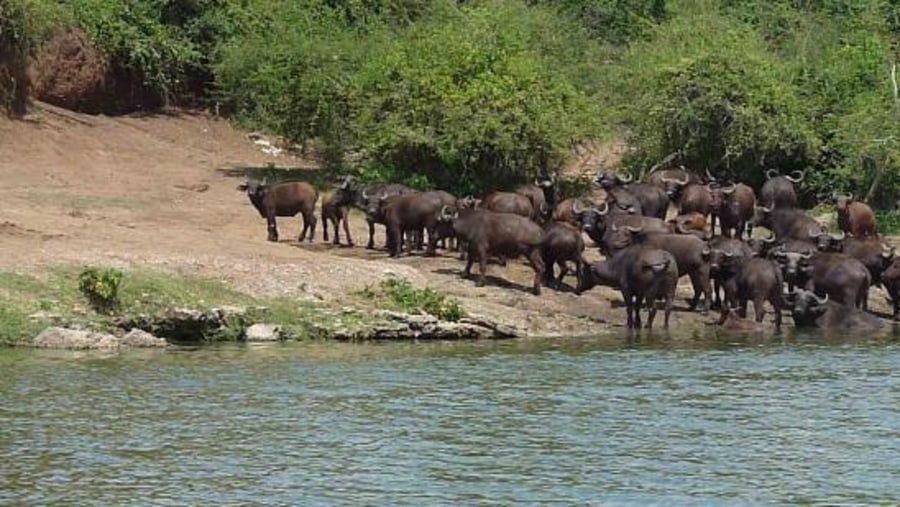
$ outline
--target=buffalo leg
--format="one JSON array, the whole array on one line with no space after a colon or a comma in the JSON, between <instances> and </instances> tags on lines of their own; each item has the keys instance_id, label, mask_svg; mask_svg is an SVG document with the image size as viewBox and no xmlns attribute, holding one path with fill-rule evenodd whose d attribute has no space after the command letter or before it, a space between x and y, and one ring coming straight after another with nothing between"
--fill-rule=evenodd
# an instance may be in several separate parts
<instances>
[{"instance_id":1,"label":"buffalo leg","mask_svg":"<svg viewBox=\"0 0 900 507\"><path fill-rule=\"evenodd\" d=\"M757 295L753 300L755 316L755 321L760 324L763 321L765 313L764 305L765 299L762 295Z\"/></svg>"},{"instance_id":2,"label":"buffalo leg","mask_svg":"<svg viewBox=\"0 0 900 507\"><path fill-rule=\"evenodd\" d=\"M347 208L339 209L339 222L342 222L344 230L347 240L349 246L354 246L354 244L350 233L348 215L349 217L349 211ZM337 226L334 227L337 229Z\"/></svg>"},{"instance_id":3,"label":"buffalo leg","mask_svg":"<svg viewBox=\"0 0 900 507\"><path fill-rule=\"evenodd\" d=\"M387 234L389 238L388 244L389 248L389 253L391 257L397 257L401 254L402 250L400 246L402 243L402 236L403 232L400 227L390 226L387 229Z\"/></svg>"},{"instance_id":4,"label":"buffalo leg","mask_svg":"<svg viewBox=\"0 0 900 507\"><path fill-rule=\"evenodd\" d=\"M369 219L367 219L368 230L369 234L369 238L368 243L366 247L368 249L374 249L374 241L375 225L373 221Z\"/></svg>"},{"instance_id":5,"label":"buffalo leg","mask_svg":"<svg viewBox=\"0 0 900 507\"><path fill-rule=\"evenodd\" d=\"M541 282L546 268L542 259L540 249L538 248L534 248L529 252L528 256L531 266L535 270L535 275L533 285L533 293L536 295L540 295L541 291Z\"/></svg>"},{"instance_id":6,"label":"buffalo leg","mask_svg":"<svg viewBox=\"0 0 900 507\"><path fill-rule=\"evenodd\" d=\"M689 305L690 310L697 308L701 295L704 297L703 304L699 305L701 314L706 314L710 305L712 288L708 274L708 267L705 269L702 268L690 274L690 278L694 291L694 295Z\"/></svg>"},{"instance_id":7,"label":"buffalo leg","mask_svg":"<svg viewBox=\"0 0 900 507\"><path fill-rule=\"evenodd\" d=\"M634 311L633 298L629 290L622 289L622 295L625 302L626 308L626 327L630 329L634 327Z\"/></svg>"},{"instance_id":8,"label":"buffalo leg","mask_svg":"<svg viewBox=\"0 0 900 507\"><path fill-rule=\"evenodd\" d=\"M642 327L641 312L643 301L643 296L637 295L633 296L634 300L633 307L634 318L633 323L633 329L639 329Z\"/></svg>"},{"instance_id":9,"label":"buffalo leg","mask_svg":"<svg viewBox=\"0 0 900 507\"><path fill-rule=\"evenodd\" d=\"M267 216L268 241L274 242L278 242L278 234L276 220L274 216Z\"/></svg>"},{"instance_id":10,"label":"buffalo leg","mask_svg":"<svg viewBox=\"0 0 900 507\"><path fill-rule=\"evenodd\" d=\"M329 221L331 222L333 230L334 236L333 245L340 245L340 234L339 230L340 220L339 216L335 219L333 218L329 220L323 220L322 223L323 227L326 228ZM324 240L326 241L328 240L327 235Z\"/></svg>"},{"instance_id":11,"label":"buffalo leg","mask_svg":"<svg viewBox=\"0 0 900 507\"><path fill-rule=\"evenodd\" d=\"M488 255L487 251L479 249L477 255L478 255L479 269L479 276L478 280L476 284L477 287L482 287L485 285L485 281L487 268L487 263Z\"/></svg>"},{"instance_id":12,"label":"buffalo leg","mask_svg":"<svg viewBox=\"0 0 900 507\"><path fill-rule=\"evenodd\" d=\"M322 225L323 237L323 241L325 242L329 242L328 227L329 219L323 216ZM335 235L337 235L336 227L335 225ZM335 243L337 243L337 238L335 238Z\"/></svg>"},{"instance_id":13,"label":"buffalo leg","mask_svg":"<svg viewBox=\"0 0 900 507\"><path fill-rule=\"evenodd\" d=\"M474 251L470 250L467 256L467 262L463 272L464 274L463 276L467 278L471 276L471 268L473 264L475 256Z\"/></svg>"},{"instance_id":14,"label":"buffalo leg","mask_svg":"<svg viewBox=\"0 0 900 507\"><path fill-rule=\"evenodd\" d=\"M652 329L652 325L656 315L657 311L657 299L654 294L646 296L646 306L648 310L648 315L646 327L648 330Z\"/></svg>"},{"instance_id":15,"label":"buffalo leg","mask_svg":"<svg viewBox=\"0 0 900 507\"><path fill-rule=\"evenodd\" d=\"M582 291L583 285L583 280L585 263L580 255L575 259L576 271L576 283L577 283L575 291L576 295L580 295Z\"/></svg>"},{"instance_id":16,"label":"buffalo leg","mask_svg":"<svg viewBox=\"0 0 900 507\"><path fill-rule=\"evenodd\" d=\"M427 248L425 252L425 256L432 257L436 255L437 241L437 231L436 227L428 227L428 243Z\"/></svg>"},{"instance_id":17,"label":"buffalo leg","mask_svg":"<svg viewBox=\"0 0 900 507\"><path fill-rule=\"evenodd\" d=\"M664 321L664 329L669 329L670 316L673 309L675 297L675 292L677 284L672 284L665 296Z\"/></svg>"},{"instance_id":18,"label":"buffalo leg","mask_svg":"<svg viewBox=\"0 0 900 507\"><path fill-rule=\"evenodd\" d=\"M561 288L563 281L564 277L568 274L569 269L567 264L565 260L560 260L556 262L560 269L560 272L558 276L555 281L557 289ZM545 263L545 270L550 270L549 264Z\"/></svg>"},{"instance_id":19,"label":"buffalo leg","mask_svg":"<svg viewBox=\"0 0 900 507\"><path fill-rule=\"evenodd\" d=\"M786 306L781 292L782 288L780 285L771 291L768 300L772 304L774 313L776 331L781 331L782 321L782 309Z\"/></svg>"},{"instance_id":20,"label":"buffalo leg","mask_svg":"<svg viewBox=\"0 0 900 507\"><path fill-rule=\"evenodd\" d=\"M300 233L298 238L298 242L303 242L306 237L307 233L310 229L310 221L306 213L302 213L301 216L303 225Z\"/></svg>"},{"instance_id":21,"label":"buffalo leg","mask_svg":"<svg viewBox=\"0 0 900 507\"><path fill-rule=\"evenodd\" d=\"M308 225L308 234L307 238L310 243L314 242L315 231L317 223L317 219L313 211L308 211L303 214L304 224L304 231L306 231ZM303 238L301 235L300 242Z\"/></svg>"}]
</instances>

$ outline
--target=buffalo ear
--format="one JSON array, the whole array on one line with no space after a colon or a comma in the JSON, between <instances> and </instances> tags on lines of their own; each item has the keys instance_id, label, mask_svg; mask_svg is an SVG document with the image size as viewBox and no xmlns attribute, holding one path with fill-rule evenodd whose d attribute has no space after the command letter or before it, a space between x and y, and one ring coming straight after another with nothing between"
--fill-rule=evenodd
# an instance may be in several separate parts
<instances>
[{"instance_id":1,"label":"buffalo ear","mask_svg":"<svg viewBox=\"0 0 900 507\"><path fill-rule=\"evenodd\" d=\"M236 189L240 191L247 191L248 189L248 185L245 183L237 186Z\"/></svg>"}]
</instances>

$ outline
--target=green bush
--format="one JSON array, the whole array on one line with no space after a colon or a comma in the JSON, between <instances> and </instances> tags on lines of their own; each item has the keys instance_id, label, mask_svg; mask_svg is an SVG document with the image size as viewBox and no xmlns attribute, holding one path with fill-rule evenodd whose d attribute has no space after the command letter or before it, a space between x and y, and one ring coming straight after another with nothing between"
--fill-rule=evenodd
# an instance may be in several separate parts
<instances>
[{"instance_id":1,"label":"green bush","mask_svg":"<svg viewBox=\"0 0 900 507\"><path fill-rule=\"evenodd\" d=\"M27 66L27 59L33 49L33 41L27 25L28 16L25 3L21 0L6 0L0 3L0 106L10 115L19 116L24 114L28 95Z\"/></svg>"},{"instance_id":2,"label":"green bush","mask_svg":"<svg viewBox=\"0 0 900 507\"><path fill-rule=\"evenodd\" d=\"M93 268L87 268L80 273L79 278L79 290L87 299L90 305L99 313L108 313L114 311L119 305L119 288L123 275L121 271L110 268L105 269Z\"/></svg>"},{"instance_id":3,"label":"green bush","mask_svg":"<svg viewBox=\"0 0 900 507\"><path fill-rule=\"evenodd\" d=\"M390 278L380 283L380 289L391 305L403 311L411 313L426 313L434 316L439 319L454 322L466 317L466 313L459 301L429 288L417 289L406 279ZM366 287L357 293L367 299L374 299L381 294L371 287Z\"/></svg>"}]
</instances>

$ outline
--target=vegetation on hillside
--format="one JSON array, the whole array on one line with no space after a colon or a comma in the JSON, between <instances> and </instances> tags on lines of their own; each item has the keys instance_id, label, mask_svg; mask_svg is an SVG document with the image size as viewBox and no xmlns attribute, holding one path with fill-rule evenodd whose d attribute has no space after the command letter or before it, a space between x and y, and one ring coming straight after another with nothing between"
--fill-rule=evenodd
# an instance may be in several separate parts
<instances>
[{"instance_id":1,"label":"vegetation on hillside","mask_svg":"<svg viewBox=\"0 0 900 507\"><path fill-rule=\"evenodd\" d=\"M196 103L211 105L245 125L267 129L326 154L328 165L339 171L353 170L368 178L391 178L420 186L467 192L507 186L560 166L577 143L615 138L629 142L625 168L639 174L666 157L694 169L759 182L765 169L809 170L809 195L839 187L887 207L900 189L900 107L895 66L900 46L900 0L476 0L369 0L360 3L331 0L5 0L0 10L0 97L9 109L21 112L23 62L64 28L79 28L107 61L108 82L125 83L106 91L140 99L141 104Z\"/></svg>"}]
</instances>

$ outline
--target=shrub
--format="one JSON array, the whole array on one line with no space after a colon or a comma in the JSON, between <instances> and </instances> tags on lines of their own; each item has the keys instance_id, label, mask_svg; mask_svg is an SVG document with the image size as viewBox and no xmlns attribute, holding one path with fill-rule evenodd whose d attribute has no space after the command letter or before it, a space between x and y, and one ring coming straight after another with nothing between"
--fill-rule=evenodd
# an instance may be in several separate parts
<instances>
[{"instance_id":1,"label":"shrub","mask_svg":"<svg viewBox=\"0 0 900 507\"><path fill-rule=\"evenodd\" d=\"M19 116L24 114L28 95L27 59L32 49L33 43L27 28L27 14L24 2L18 0L0 1L0 106L10 115Z\"/></svg>"},{"instance_id":2,"label":"shrub","mask_svg":"<svg viewBox=\"0 0 900 507\"><path fill-rule=\"evenodd\" d=\"M114 269L87 268L80 273L79 278L79 290L87 299L89 303L97 312L104 313L108 313L113 311L118 308L119 302L118 291L123 275L121 271Z\"/></svg>"},{"instance_id":3,"label":"shrub","mask_svg":"<svg viewBox=\"0 0 900 507\"><path fill-rule=\"evenodd\" d=\"M412 286L410 282L404 279L389 278L380 283L381 291L392 305L406 312L415 313L426 313L443 320L454 322L463 318L467 315L458 300L449 297L430 288L418 289ZM368 299L374 299L380 294L368 286L357 293Z\"/></svg>"}]
</instances>

